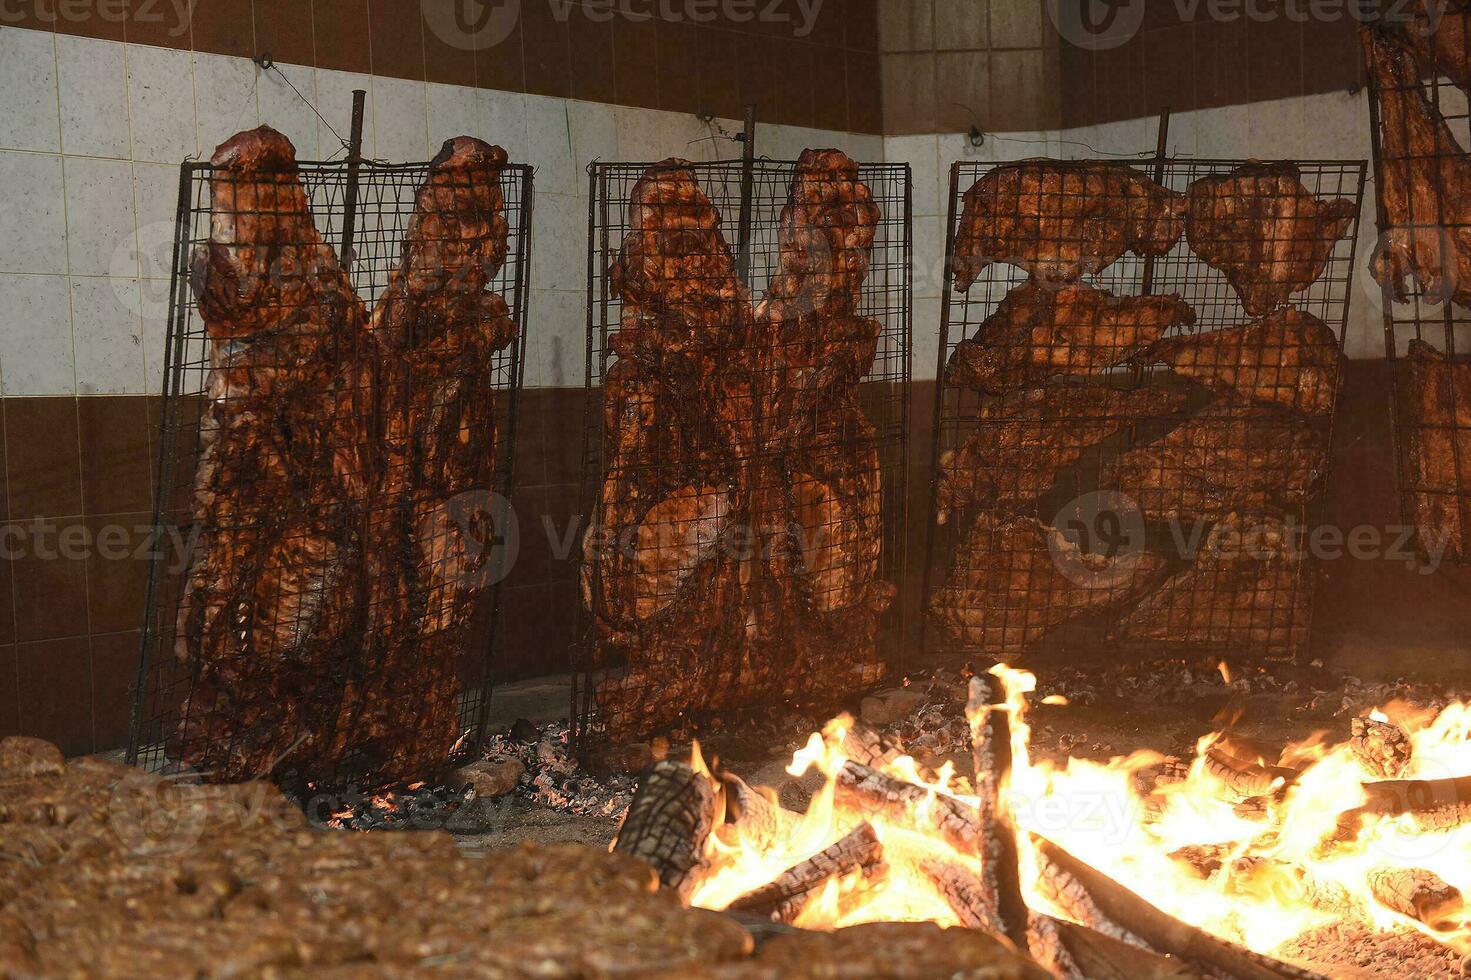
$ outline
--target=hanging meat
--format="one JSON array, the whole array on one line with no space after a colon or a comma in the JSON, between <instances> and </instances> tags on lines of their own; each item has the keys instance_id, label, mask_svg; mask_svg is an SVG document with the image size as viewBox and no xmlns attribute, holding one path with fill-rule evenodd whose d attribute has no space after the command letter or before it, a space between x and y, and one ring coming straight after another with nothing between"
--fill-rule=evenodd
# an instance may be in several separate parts
<instances>
[{"instance_id":1,"label":"hanging meat","mask_svg":"<svg viewBox=\"0 0 1471 980\"><path fill-rule=\"evenodd\" d=\"M1374 27L1361 28L1367 67L1378 87L1380 138L1379 196L1389 227L1383 230L1383 245L1371 260L1371 273L1399 301L1411 295L1406 279L1412 277L1421 295L1435 303L1452 300L1463 305L1471 304L1471 163L1442 116L1435 111L1424 93L1414 52L1397 36Z\"/></svg>"},{"instance_id":2,"label":"hanging meat","mask_svg":"<svg viewBox=\"0 0 1471 980\"><path fill-rule=\"evenodd\" d=\"M1405 488L1411 495L1413 518L1426 550L1443 549L1443 558L1458 559L1468 555L1467 515L1471 513L1471 362L1453 360L1423 341L1412 341L1400 370L1398 402L1403 413Z\"/></svg>"},{"instance_id":3,"label":"hanging meat","mask_svg":"<svg viewBox=\"0 0 1471 980\"><path fill-rule=\"evenodd\" d=\"M321 720L335 710L333 679L353 615L350 586L356 564L352 508L363 492L367 476L356 449L368 443L356 405L367 379L340 366L372 362L374 348L363 309L333 251L324 245L313 223L290 141L265 127L227 140L212 156L210 240L192 258L191 286L211 342L191 517L202 531L184 581L175 627L175 655L194 669L197 679L172 742L175 756L220 780L255 778L320 751Z\"/></svg>"},{"instance_id":4,"label":"hanging meat","mask_svg":"<svg viewBox=\"0 0 1471 980\"><path fill-rule=\"evenodd\" d=\"M1222 394L1244 400L1283 406L1309 416L1322 416L1332 412L1338 391L1343 357L1337 337L1319 318L1290 306L1265 317L1240 325L1207 333L1170 337L1159 342L1150 350L1150 358L1165 363L1176 373L1196 380Z\"/></svg>"},{"instance_id":5,"label":"hanging meat","mask_svg":"<svg viewBox=\"0 0 1471 980\"><path fill-rule=\"evenodd\" d=\"M937 523L946 524L950 516L980 505L1016 506L1028 504L1052 487L1057 475L1104 441L1144 419L1172 416L1185 407L1186 393L1164 387L1120 388L1096 380L1081 384L1058 380L1045 386L983 400L978 413L976 431L957 449L942 453L937 488Z\"/></svg>"},{"instance_id":6,"label":"hanging meat","mask_svg":"<svg viewBox=\"0 0 1471 980\"><path fill-rule=\"evenodd\" d=\"M1261 511L1271 508L1299 507L1308 503L1326 468L1326 442L1321 434L1296 414L1275 407L1214 402L1158 441L1133 449L1105 465L1102 480L1131 498L1149 521L1164 522L1222 517L1234 511Z\"/></svg>"},{"instance_id":7,"label":"hanging meat","mask_svg":"<svg viewBox=\"0 0 1471 980\"><path fill-rule=\"evenodd\" d=\"M424 777L445 760L457 732L458 664L485 575L483 507L496 458L492 395L495 353L513 342L517 329L503 298L486 290L507 254L507 227L499 182L505 152L466 137L449 142L431 165L404 242L402 260L370 320L347 275L314 226L290 141L264 127L230 139L211 160L211 240L193 259L191 285L211 341L211 365L193 500L193 519L203 531L184 585L176 626L176 656L197 666L196 681L171 745L175 756L219 780L236 780L291 771L330 775L349 756L383 780Z\"/></svg>"},{"instance_id":8,"label":"hanging meat","mask_svg":"<svg viewBox=\"0 0 1471 980\"><path fill-rule=\"evenodd\" d=\"M879 214L854 162L836 151L806 151L800 159L780 221L779 267L761 304L753 308L714 210L685 161L669 160L648 169L632 190L628 235L610 269L610 284L622 302L620 329L609 341L619 357L606 378L604 447L608 463L593 524L584 538L583 596L596 622L598 663L625 665L597 687L596 701L613 738L647 733L692 715L797 694L820 677L825 694L836 695L873 683L880 671L873 651L880 618L892 600L893 588L878 580L882 495L876 433L858 406L854 390L873 362L881 325L857 313Z\"/></svg>"},{"instance_id":9,"label":"hanging meat","mask_svg":"<svg viewBox=\"0 0 1471 980\"><path fill-rule=\"evenodd\" d=\"M1029 281L1012 289L974 334L956 345L946 370L948 384L991 393L1004 393L1037 384L1055 376L1094 374L1138 356L1168 330L1195 323L1195 312L1176 295L1118 297L1104 290L1082 285L1057 286Z\"/></svg>"},{"instance_id":10,"label":"hanging meat","mask_svg":"<svg viewBox=\"0 0 1471 980\"><path fill-rule=\"evenodd\" d=\"M1119 633L1124 640L1168 642L1288 652L1304 648L1309 624L1310 587L1301 542L1280 519L1231 515L1214 526L1192 565L1167 580L1122 619Z\"/></svg>"},{"instance_id":11,"label":"hanging meat","mask_svg":"<svg viewBox=\"0 0 1471 980\"><path fill-rule=\"evenodd\" d=\"M963 211L955 236L952 256L955 290L966 292L985 268L994 263L1012 263L1041 280L1071 281L1109 266L1128 250L1143 256L1161 256L1169 252L1184 231L1185 198L1125 165L1037 160L993 168L965 192Z\"/></svg>"},{"instance_id":12,"label":"hanging meat","mask_svg":"<svg viewBox=\"0 0 1471 980\"><path fill-rule=\"evenodd\" d=\"M1029 517L997 518L981 513L955 551L948 582L932 596L930 614L956 642L1003 660L1022 652L1062 625L1132 603L1156 582L1165 565L1164 559L1150 551L1134 551L1113 556L1085 553L1054 528Z\"/></svg>"},{"instance_id":13,"label":"hanging meat","mask_svg":"<svg viewBox=\"0 0 1471 980\"><path fill-rule=\"evenodd\" d=\"M1436 73L1447 77L1462 90L1471 91L1471 9L1464 0L1410 0L1408 21L1402 21L1401 37L1411 45L1424 64L1433 64Z\"/></svg>"}]
</instances>

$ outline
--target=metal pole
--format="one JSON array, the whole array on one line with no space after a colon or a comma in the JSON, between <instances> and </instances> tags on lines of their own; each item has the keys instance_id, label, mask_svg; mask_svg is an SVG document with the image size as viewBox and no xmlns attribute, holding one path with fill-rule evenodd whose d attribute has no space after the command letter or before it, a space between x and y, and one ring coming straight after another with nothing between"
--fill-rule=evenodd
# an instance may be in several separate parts
<instances>
[{"instance_id":1,"label":"metal pole","mask_svg":"<svg viewBox=\"0 0 1471 980\"><path fill-rule=\"evenodd\" d=\"M1163 184L1165 163L1167 157L1167 143L1170 114L1170 110L1167 108L1160 113L1159 118L1154 170L1152 175L1156 184ZM1155 267L1155 256L1150 255L1145 258L1141 288L1141 295L1148 295L1152 293Z\"/></svg>"},{"instance_id":2,"label":"metal pole","mask_svg":"<svg viewBox=\"0 0 1471 980\"><path fill-rule=\"evenodd\" d=\"M354 90L352 118L342 232L342 241L339 254L340 262L345 272L350 272L352 266L359 187L359 173L362 162L362 143L366 94L366 90Z\"/></svg>"},{"instance_id":3,"label":"metal pole","mask_svg":"<svg viewBox=\"0 0 1471 980\"><path fill-rule=\"evenodd\" d=\"M740 211L738 233L738 276L743 283L748 279L751 243L751 228L753 213L755 137L756 123L756 107L754 103L746 105L744 129L742 137L743 144Z\"/></svg>"}]
</instances>

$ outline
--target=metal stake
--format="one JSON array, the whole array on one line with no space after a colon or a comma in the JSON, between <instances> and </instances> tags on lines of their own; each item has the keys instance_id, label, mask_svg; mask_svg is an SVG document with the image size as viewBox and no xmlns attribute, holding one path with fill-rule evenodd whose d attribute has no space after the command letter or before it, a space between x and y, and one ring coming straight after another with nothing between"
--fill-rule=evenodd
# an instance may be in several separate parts
<instances>
[{"instance_id":1,"label":"metal stake","mask_svg":"<svg viewBox=\"0 0 1471 980\"><path fill-rule=\"evenodd\" d=\"M1160 113L1159 118L1154 170L1152 176L1155 184L1163 184L1167 154L1167 143L1170 115L1170 110L1167 108ZM1141 288L1141 295L1150 295L1153 290L1155 256L1150 255L1145 258Z\"/></svg>"},{"instance_id":2,"label":"metal stake","mask_svg":"<svg viewBox=\"0 0 1471 980\"><path fill-rule=\"evenodd\" d=\"M741 182L741 195L738 234L738 277L744 283L747 279L749 270L751 244L750 240L753 215L755 136L756 124L756 104L747 104L745 111L745 120L742 138L743 144Z\"/></svg>"},{"instance_id":3,"label":"metal stake","mask_svg":"<svg viewBox=\"0 0 1471 980\"><path fill-rule=\"evenodd\" d=\"M353 262L353 255L357 206L358 202L360 166L363 162L362 147L366 92L360 89L353 92L353 107L348 162L347 180L345 191L342 239L339 258L344 271L350 273Z\"/></svg>"}]
</instances>

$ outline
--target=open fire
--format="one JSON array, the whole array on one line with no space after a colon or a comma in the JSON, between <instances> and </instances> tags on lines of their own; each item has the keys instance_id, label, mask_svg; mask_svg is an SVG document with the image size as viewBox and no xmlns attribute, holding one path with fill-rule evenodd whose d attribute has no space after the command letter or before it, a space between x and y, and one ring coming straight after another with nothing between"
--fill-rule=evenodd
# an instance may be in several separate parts
<instances>
[{"instance_id":1,"label":"open fire","mask_svg":"<svg viewBox=\"0 0 1471 980\"><path fill-rule=\"evenodd\" d=\"M664 762L647 777L615 847L652 858L665 880L698 907L751 913L805 928L828 929L874 921L925 920L1005 934L1063 976L1099 976L1139 955L1169 954L1155 962L1225 976L1312 976L1285 961L1303 961L1301 939L1328 924L1352 921L1369 933L1417 932L1436 944L1447 966L1471 950L1471 912L1463 898L1471 878L1471 707L1457 702L1437 713L1394 702L1354 721L1343 742L1319 735L1276 751L1221 732L1202 738L1189 761L1143 751L1102 764L1073 757L1058 765L1030 757L1027 702L1036 680L1027 672L1001 667L971 681L970 720L977 777L967 781L947 764L936 772L904 753L903 747L843 715L793 755L790 774L819 770L826 779L804 814L785 810L771 790L751 788L730 772L710 773L696 750L691 768Z\"/></svg>"}]
</instances>

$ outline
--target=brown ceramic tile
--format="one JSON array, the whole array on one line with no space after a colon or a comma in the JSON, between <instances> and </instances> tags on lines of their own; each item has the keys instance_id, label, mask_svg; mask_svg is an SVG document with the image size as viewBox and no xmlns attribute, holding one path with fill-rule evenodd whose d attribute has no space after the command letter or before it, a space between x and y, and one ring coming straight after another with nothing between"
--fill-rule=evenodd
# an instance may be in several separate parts
<instances>
[{"instance_id":1,"label":"brown ceramic tile","mask_svg":"<svg viewBox=\"0 0 1471 980\"><path fill-rule=\"evenodd\" d=\"M4 399L0 397L0 520L4 520L9 514L9 484L7 470L6 448L4 418Z\"/></svg>"},{"instance_id":2,"label":"brown ceramic tile","mask_svg":"<svg viewBox=\"0 0 1471 980\"><path fill-rule=\"evenodd\" d=\"M92 721L92 699L89 643L85 636L65 639L17 645L19 713L19 729L23 734L55 742L68 756L93 752Z\"/></svg>"},{"instance_id":3,"label":"brown ceramic tile","mask_svg":"<svg viewBox=\"0 0 1471 980\"><path fill-rule=\"evenodd\" d=\"M968 0L934 0L934 31L935 45L938 50L979 50L989 48L987 8ZM992 4L992 14L994 18L996 5Z\"/></svg>"},{"instance_id":4,"label":"brown ceramic tile","mask_svg":"<svg viewBox=\"0 0 1471 980\"><path fill-rule=\"evenodd\" d=\"M555 15L550 3L524 3L521 8L521 23L523 31L523 49L527 92L553 97L564 98L569 96L571 91L571 72L569 30L567 23Z\"/></svg>"},{"instance_id":5,"label":"brown ceramic tile","mask_svg":"<svg viewBox=\"0 0 1471 980\"><path fill-rule=\"evenodd\" d=\"M1094 64L1097 108L1099 121L1112 121L1143 117L1145 113L1142 58L1143 43L1138 38L1121 46L1096 52Z\"/></svg>"},{"instance_id":6,"label":"brown ceramic tile","mask_svg":"<svg viewBox=\"0 0 1471 980\"><path fill-rule=\"evenodd\" d=\"M565 520L559 521L551 509L549 491L544 487L523 487L513 492L512 503L518 520L519 545L514 566L508 579L518 586L547 584L552 579L553 551L560 543L560 533L566 530Z\"/></svg>"},{"instance_id":7,"label":"brown ceramic tile","mask_svg":"<svg viewBox=\"0 0 1471 980\"><path fill-rule=\"evenodd\" d=\"M1090 50L1071 44L1059 46L1061 123L1064 128L1089 125L1099 120L1096 104L1096 87L1094 83L1094 53Z\"/></svg>"},{"instance_id":8,"label":"brown ceramic tile","mask_svg":"<svg viewBox=\"0 0 1471 980\"><path fill-rule=\"evenodd\" d=\"M994 49L1018 48L1027 49L1040 47L1044 42L1044 24L1048 20L1043 11L1045 5L1034 0L993 0L990 4L990 46Z\"/></svg>"},{"instance_id":9,"label":"brown ceramic tile","mask_svg":"<svg viewBox=\"0 0 1471 980\"><path fill-rule=\"evenodd\" d=\"M140 646L140 634L137 630L90 637L91 674L94 723L93 736L97 751L102 752L126 747Z\"/></svg>"},{"instance_id":10,"label":"brown ceramic tile","mask_svg":"<svg viewBox=\"0 0 1471 980\"><path fill-rule=\"evenodd\" d=\"M12 523L6 526L6 545L15 557L11 563L14 587L15 633L18 642L87 635L86 555L87 551L86 528L82 518L78 517Z\"/></svg>"},{"instance_id":11,"label":"brown ceramic tile","mask_svg":"<svg viewBox=\"0 0 1471 980\"><path fill-rule=\"evenodd\" d=\"M813 126L842 131L849 131L846 67L846 50L817 44L813 49Z\"/></svg>"},{"instance_id":12,"label":"brown ceramic tile","mask_svg":"<svg viewBox=\"0 0 1471 980\"><path fill-rule=\"evenodd\" d=\"M29 4L21 4L29 11L28 18L53 26L59 33L119 41L125 39L125 26L128 14L127 5L116 0L89 0L83 3L64 6Z\"/></svg>"},{"instance_id":13,"label":"brown ceramic tile","mask_svg":"<svg viewBox=\"0 0 1471 980\"><path fill-rule=\"evenodd\" d=\"M1252 102L1299 96L1303 90L1302 63L1303 33L1301 24L1283 18L1264 22L1253 21L1247 26L1248 49L1248 95Z\"/></svg>"},{"instance_id":14,"label":"brown ceramic tile","mask_svg":"<svg viewBox=\"0 0 1471 980\"><path fill-rule=\"evenodd\" d=\"M140 628L143 621L148 576L151 563L146 556L151 514L142 512L85 518L85 523L91 543L86 560L88 627L93 634Z\"/></svg>"},{"instance_id":15,"label":"brown ceramic tile","mask_svg":"<svg viewBox=\"0 0 1471 980\"><path fill-rule=\"evenodd\" d=\"M194 50L238 57L253 57L257 52L254 35L252 0L209 0L194 6L192 18L192 44Z\"/></svg>"},{"instance_id":16,"label":"brown ceramic tile","mask_svg":"<svg viewBox=\"0 0 1471 980\"><path fill-rule=\"evenodd\" d=\"M15 645L0 645L0 737L19 734L20 728L19 722L18 669Z\"/></svg>"},{"instance_id":17,"label":"brown ceramic tile","mask_svg":"<svg viewBox=\"0 0 1471 980\"><path fill-rule=\"evenodd\" d=\"M269 53L274 60L284 63L310 65L314 64L314 51L312 7L310 0L254 0L254 31L258 53Z\"/></svg>"},{"instance_id":18,"label":"brown ceramic tile","mask_svg":"<svg viewBox=\"0 0 1471 980\"><path fill-rule=\"evenodd\" d=\"M616 86L613 55L613 27L611 22L574 12L568 20L569 41L571 56L571 96L576 99L608 103L616 102Z\"/></svg>"},{"instance_id":19,"label":"brown ceramic tile","mask_svg":"<svg viewBox=\"0 0 1471 980\"><path fill-rule=\"evenodd\" d=\"M799 39L812 43L842 47L846 46L846 22L853 17L855 8L853 4L844 2L832 3L826 2L818 6L805 34L793 34ZM799 21L797 25L799 29L803 26L799 16Z\"/></svg>"},{"instance_id":20,"label":"brown ceramic tile","mask_svg":"<svg viewBox=\"0 0 1471 980\"><path fill-rule=\"evenodd\" d=\"M1206 20L1196 25L1193 49L1196 79L1196 103L1198 108L1208 108L1245 103L1249 99L1247 29L1244 21L1224 22Z\"/></svg>"},{"instance_id":21,"label":"brown ceramic tile","mask_svg":"<svg viewBox=\"0 0 1471 980\"><path fill-rule=\"evenodd\" d=\"M497 35L483 38L476 50L476 65L477 85L484 88L521 92L525 90L525 80L522 29L519 16L516 23L504 37Z\"/></svg>"},{"instance_id":22,"label":"brown ceramic tile","mask_svg":"<svg viewBox=\"0 0 1471 980\"><path fill-rule=\"evenodd\" d=\"M15 630L12 556L20 550L19 530L12 531L10 525L0 525L0 530L7 535L0 543L0 645L10 645L16 641Z\"/></svg>"},{"instance_id":23,"label":"brown ceramic tile","mask_svg":"<svg viewBox=\"0 0 1471 980\"><path fill-rule=\"evenodd\" d=\"M54 31L57 17L54 9L31 3L19 3L9 7L0 7L0 28L12 27L18 29L38 30L46 32Z\"/></svg>"},{"instance_id":24,"label":"brown ceramic tile","mask_svg":"<svg viewBox=\"0 0 1471 980\"><path fill-rule=\"evenodd\" d=\"M683 113L695 113L702 109L699 88L699 43L702 30L689 22L666 22L660 21L656 30L659 100L661 109Z\"/></svg>"},{"instance_id":25,"label":"brown ceramic tile","mask_svg":"<svg viewBox=\"0 0 1471 980\"><path fill-rule=\"evenodd\" d=\"M349 72L366 73L372 70L372 63L369 33L368 0L311 0L313 19L315 60L316 67Z\"/></svg>"},{"instance_id":26,"label":"brown ceramic tile","mask_svg":"<svg viewBox=\"0 0 1471 980\"><path fill-rule=\"evenodd\" d=\"M476 36L452 29L457 21L456 12L460 5L459 0L422 0L426 76L428 81L454 85L474 86L477 82L475 49ZM494 28L486 27L487 33Z\"/></svg>"},{"instance_id":27,"label":"brown ceramic tile","mask_svg":"<svg viewBox=\"0 0 1471 980\"><path fill-rule=\"evenodd\" d=\"M635 19L619 16L613 23L615 86L618 104L658 109L657 58L657 23L650 19Z\"/></svg>"},{"instance_id":28,"label":"brown ceramic tile","mask_svg":"<svg viewBox=\"0 0 1471 980\"><path fill-rule=\"evenodd\" d=\"M1196 108L1195 94L1194 25L1182 24L1149 32L1142 35L1144 50L1143 64L1145 69L1144 85L1145 111L1152 116L1168 110L1178 113Z\"/></svg>"},{"instance_id":29,"label":"brown ceramic tile","mask_svg":"<svg viewBox=\"0 0 1471 980\"><path fill-rule=\"evenodd\" d=\"M1334 22L1309 24L1305 30L1303 49L1303 79L1306 93L1312 93L1354 90L1365 84L1356 22L1346 17Z\"/></svg>"},{"instance_id":30,"label":"brown ceramic tile","mask_svg":"<svg viewBox=\"0 0 1471 980\"><path fill-rule=\"evenodd\" d=\"M699 35L699 88L702 107L723 118L739 118L743 111L740 86L739 35L724 29L702 28Z\"/></svg>"},{"instance_id":31,"label":"brown ceramic tile","mask_svg":"<svg viewBox=\"0 0 1471 980\"><path fill-rule=\"evenodd\" d=\"M879 40L883 50L887 52L906 51L928 51L934 48L934 23L933 0L879 0Z\"/></svg>"},{"instance_id":32,"label":"brown ceramic tile","mask_svg":"<svg viewBox=\"0 0 1471 980\"><path fill-rule=\"evenodd\" d=\"M883 76L880 56L874 53L849 51L847 58L847 77L849 108L849 124L852 131L864 133L882 133L884 124L882 82Z\"/></svg>"},{"instance_id":33,"label":"brown ceramic tile","mask_svg":"<svg viewBox=\"0 0 1471 980\"><path fill-rule=\"evenodd\" d=\"M151 506L150 482L153 469L148 428L147 404L144 396L91 396L77 399L81 450L83 514L101 514L145 510Z\"/></svg>"},{"instance_id":34,"label":"brown ceramic tile","mask_svg":"<svg viewBox=\"0 0 1471 980\"><path fill-rule=\"evenodd\" d=\"M935 56L936 91L943 94L935 108L937 131L947 133L965 133L973 125L983 128L991 125L998 129L1037 128L1005 126L992 121L1000 111L990 109L991 99L990 60L1001 56L981 51L941 52Z\"/></svg>"},{"instance_id":35,"label":"brown ceramic tile","mask_svg":"<svg viewBox=\"0 0 1471 980\"><path fill-rule=\"evenodd\" d=\"M77 432L77 400L70 397L17 397L5 399L10 511L12 517L28 519L37 516L65 516L82 513L80 459Z\"/></svg>"},{"instance_id":36,"label":"brown ceramic tile","mask_svg":"<svg viewBox=\"0 0 1471 980\"><path fill-rule=\"evenodd\" d=\"M882 58L883 82L883 112L887 130L897 134L912 133L932 133L937 131L936 114L935 55L930 53L889 55Z\"/></svg>"},{"instance_id":37,"label":"brown ceramic tile","mask_svg":"<svg viewBox=\"0 0 1471 980\"><path fill-rule=\"evenodd\" d=\"M776 71L771 39L742 33L739 37L740 67L740 100L742 105L755 104L758 121L777 122L777 115L773 108L785 96L785 90Z\"/></svg>"},{"instance_id":38,"label":"brown ceramic tile","mask_svg":"<svg viewBox=\"0 0 1471 980\"><path fill-rule=\"evenodd\" d=\"M555 410L547 421L544 431L545 461L545 483L550 484L574 484L582 479L584 442L582 426L584 397L582 390L569 388L548 389Z\"/></svg>"},{"instance_id":39,"label":"brown ceramic tile","mask_svg":"<svg viewBox=\"0 0 1471 980\"><path fill-rule=\"evenodd\" d=\"M882 0L847 0L843 5L844 13L845 45L850 49L869 52L879 50L879 5Z\"/></svg>"},{"instance_id":40,"label":"brown ceramic tile","mask_svg":"<svg viewBox=\"0 0 1471 980\"><path fill-rule=\"evenodd\" d=\"M128 13L125 28L126 40L130 43L188 50L191 43L191 31L192 5L171 3L166 0L127 0Z\"/></svg>"},{"instance_id":41,"label":"brown ceramic tile","mask_svg":"<svg viewBox=\"0 0 1471 980\"><path fill-rule=\"evenodd\" d=\"M424 56L423 19L418 3L406 3L401 0L369 0L370 53L373 74L413 80L424 80L426 76Z\"/></svg>"},{"instance_id":42,"label":"brown ceramic tile","mask_svg":"<svg viewBox=\"0 0 1471 980\"><path fill-rule=\"evenodd\" d=\"M761 116L788 125L808 127L814 125L813 46L803 42L776 38L770 41L774 79L780 96L772 101L778 110L774 113L762 112Z\"/></svg>"}]
</instances>

